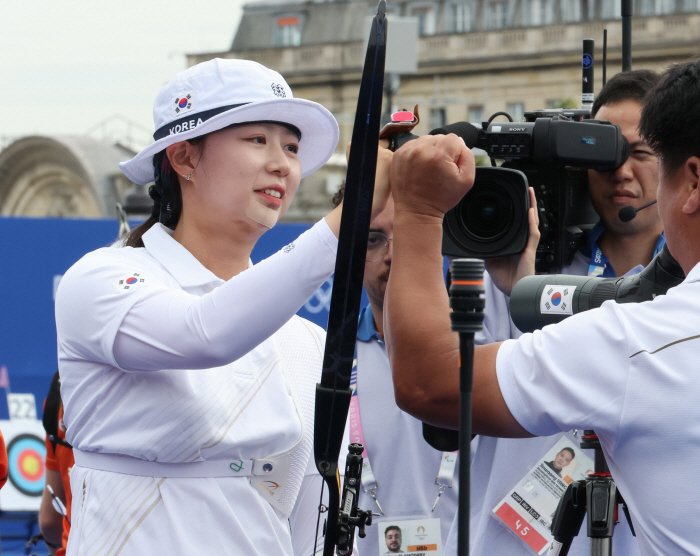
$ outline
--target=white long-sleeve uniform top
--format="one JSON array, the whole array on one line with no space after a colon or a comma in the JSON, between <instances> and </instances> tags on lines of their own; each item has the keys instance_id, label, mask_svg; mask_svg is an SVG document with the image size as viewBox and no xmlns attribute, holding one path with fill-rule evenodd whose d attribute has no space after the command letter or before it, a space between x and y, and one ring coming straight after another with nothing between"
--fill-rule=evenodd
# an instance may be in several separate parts
<instances>
[{"instance_id":1,"label":"white long-sleeve uniform top","mask_svg":"<svg viewBox=\"0 0 700 556\"><path fill-rule=\"evenodd\" d=\"M63 277L56 296L58 351L68 441L79 451L122 455L157 462L185 462L263 458L289 449L299 442L302 424L276 353L274 335L333 272L337 240L323 220L284 249L226 282L213 275L158 223L143 236L145 248L103 248L84 256ZM73 522L67 554L206 554L289 555L294 554L287 519L262 498L246 478L153 478L75 467L71 478L74 495ZM323 330L308 323L318 338L300 338L299 353L324 346ZM298 516L291 516L291 523L300 523Z\"/></svg>"}]
</instances>

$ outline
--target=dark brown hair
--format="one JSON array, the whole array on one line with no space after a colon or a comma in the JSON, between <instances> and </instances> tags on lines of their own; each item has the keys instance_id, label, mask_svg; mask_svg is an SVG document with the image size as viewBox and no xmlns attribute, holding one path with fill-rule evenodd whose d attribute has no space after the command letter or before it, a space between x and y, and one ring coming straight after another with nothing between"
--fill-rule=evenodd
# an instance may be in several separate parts
<instances>
[{"instance_id":1,"label":"dark brown hair","mask_svg":"<svg viewBox=\"0 0 700 556\"><path fill-rule=\"evenodd\" d=\"M344 199L345 187L345 182L343 182L338 191L333 195L332 200L334 207L338 207L343 200Z\"/></svg>"}]
</instances>

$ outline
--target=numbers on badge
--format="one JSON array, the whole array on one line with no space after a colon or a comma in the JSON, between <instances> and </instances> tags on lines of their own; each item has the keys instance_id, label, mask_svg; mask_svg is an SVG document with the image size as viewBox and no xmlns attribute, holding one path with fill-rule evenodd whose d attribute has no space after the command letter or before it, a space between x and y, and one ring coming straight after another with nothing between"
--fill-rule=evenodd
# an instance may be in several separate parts
<instances>
[{"instance_id":1,"label":"numbers on badge","mask_svg":"<svg viewBox=\"0 0 700 556\"><path fill-rule=\"evenodd\" d=\"M516 530L518 530L522 536L526 536L530 529L528 525L524 527L520 520L517 520L515 526L516 526ZM522 531L521 528L522 526L523 528L522 527Z\"/></svg>"}]
</instances>

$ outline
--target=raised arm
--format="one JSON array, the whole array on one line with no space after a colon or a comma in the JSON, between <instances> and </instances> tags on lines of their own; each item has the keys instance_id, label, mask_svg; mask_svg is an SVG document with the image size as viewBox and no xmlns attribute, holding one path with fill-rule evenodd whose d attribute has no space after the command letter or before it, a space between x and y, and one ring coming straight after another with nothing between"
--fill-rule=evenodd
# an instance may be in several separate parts
<instances>
[{"instance_id":1,"label":"raised arm","mask_svg":"<svg viewBox=\"0 0 700 556\"><path fill-rule=\"evenodd\" d=\"M386 299L385 316L385 329L397 403L404 410L425 422L444 427L457 428L459 405L459 350L457 334L451 331L449 315L450 309L442 273L443 260L441 252L443 215L468 192L473 183L474 173L473 155L456 136L422 137L409 143L395 153L392 165L391 179L396 208L394 224L394 252ZM483 434L523 436L527 435L510 414L501 394L496 375L496 358L500 343L476 349L474 365L474 431Z\"/></svg>"},{"instance_id":2,"label":"raised arm","mask_svg":"<svg viewBox=\"0 0 700 556\"><path fill-rule=\"evenodd\" d=\"M163 275L156 262L139 268L138 259L126 255L126 249L105 249L87 255L65 274L58 289L56 303L56 317L58 337L65 358L105 363L130 371L147 371L167 369L204 369L225 365L243 356L270 336L289 320L331 274L334 268L337 240L325 222L321 221L279 252L232 278L203 296L194 295L173 286L174 279ZM118 291L115 285L121 279L129 278L136 271L145 282L137 282L129 291ZM182 266L200 264L190 255L190 261L184 260Z\"/></svg>"}]
</instances>

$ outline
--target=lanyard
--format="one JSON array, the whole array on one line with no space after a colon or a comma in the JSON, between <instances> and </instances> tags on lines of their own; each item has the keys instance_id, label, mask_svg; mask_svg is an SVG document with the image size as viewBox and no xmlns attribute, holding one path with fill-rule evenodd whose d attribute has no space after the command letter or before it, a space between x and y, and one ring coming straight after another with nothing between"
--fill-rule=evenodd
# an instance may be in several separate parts
<instances>
[{"instance_id":1,"label":"lanyard","mask_svg":"<svg viewBox=\"0 0 700 556\"><path fill-rule=\"evenodd\" d=\"M593 247L589 266L588 275L589 276L601 277L605 272L605 271L608 266L608 260L602 252L596 241Z\"/></svg>"},{"instance_id":2,"label":"lanyard","mask_svg":"<svg viewBox=\"0 0 700 556\"><path fill-rule=\"evenodd\" d=\"M357 388L357 358L353 362L350 386L352 393L349 409L350 439L352 443L361 443L364 447L363 457L362 486L363 490L373 498L382 515L386 515L379 502L377 496L378 483L372 470L362 429ZM438 494L431 511L434 511L441 496L448 488L452 488L457 456L455 452L443 452L439 469L435 482L438 487Z\"/></svg>"},{"instance_id":3,"label":"lanyard","mask_svg":"<svg viewBox=\"0 0 700 556\"><path fill-rule=\"evenodd\" d=\"M596 238L591 248L591 254L588 272L588 276L601 277L616 277L614 269L609 265L609 261L600 248L597 240L602 232L602 228L601 231ZM658 254L665 244L665 236L662 232L657 240L652 258Z\"/></svg>"}]
</instances>

